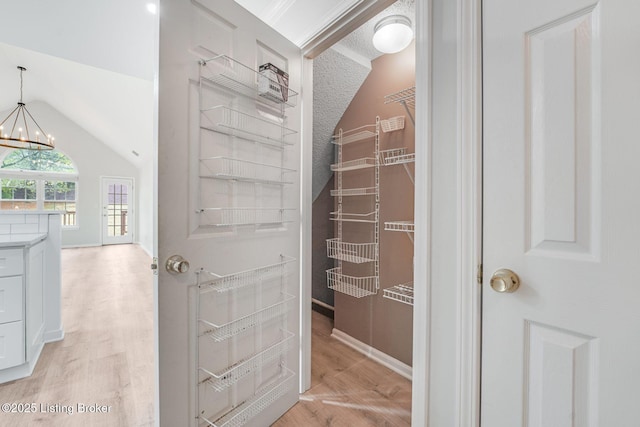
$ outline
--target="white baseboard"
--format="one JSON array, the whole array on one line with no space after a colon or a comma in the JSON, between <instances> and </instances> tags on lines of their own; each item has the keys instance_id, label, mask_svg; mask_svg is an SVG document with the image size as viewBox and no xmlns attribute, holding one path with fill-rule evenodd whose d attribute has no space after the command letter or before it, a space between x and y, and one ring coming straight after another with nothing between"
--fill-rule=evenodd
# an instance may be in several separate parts
<instances>
[{"instance_id":1,"label":"white baseboard","mask_svg":"<svg viewBox=\"0 0 640 427\"><path fill-rule=\"evenodd\" d=\"M79 244L81 245L76 244L66 245L62 245L62 249L84 248L95 247L103 246L99 243L96 243L92 244Z\"/></svg>"},{"instance_id":2,"label":"white baseboard","mask_svg":"<svg viewBox=\"0 0 640 427\"><path fill-rule=\"evenodd\" d=\"M50 331L46 331L43 335L43 342L48 343L63 340L65 335L63 328L61 328L56 330Z\"/></svg>"},{"instance_id":3,"label":"white baseboard","mask_svg":"<svg viewBox=\"0 0 640 427\"><path fill-rule=\"evenodd\" d=\"M339 330L334 328L332 332L331 336L348 346L361 353L378 363L392 370L405 378L412 380L412 367L362 342Z\"/></svg>"},{"instance_id":4,"label":"white baseboard","mask_svg":"<svg viewBox=\"0 0 640 427\"><path fill-rule=\"evenodd\" d=\"M139 247L144 251L146 252L149 257L153 258L153 255L149 249L144 245L140 242L134 242L134 244L135 244Z\"/></svg>"},{"instance_id":5,"label":"white baseboard","mask_svg":"<svg viewBox=\"0 0 640 427\"><path fill-rule=\"evenodd\" d=\"M333 306L330 305L314 298L311 299L312 303L316 304L321 307L325 308L332 311L335 311Z\"/></svg>"}]
</instances>

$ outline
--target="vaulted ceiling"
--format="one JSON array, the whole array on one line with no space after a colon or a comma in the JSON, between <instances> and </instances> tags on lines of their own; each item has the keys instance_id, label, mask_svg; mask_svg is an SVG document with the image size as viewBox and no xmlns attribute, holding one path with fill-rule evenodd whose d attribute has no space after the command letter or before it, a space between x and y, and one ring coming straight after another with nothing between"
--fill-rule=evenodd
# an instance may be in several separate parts
<instances>
[{"instance_id":1,"label":"vaulted ceiling","mask_svg":"<svg viewBox=\"0 0 640 427\"><path fill-rule=\"evenodd\" d=\"M26 66L24 94L25 102L42 99L139 167L151 161L153 150L153 78L155 71L155 34L158 16L148 13L147 4L158 0L115 0L103 1L67 0L48 2L37 0L20 0L3 5L3 16L22 17L22 19L5 19L0 27L0 112L14 107L19 95L19 77L16 66ZM302 45L321 30L363 0L235 0L298 45ZM365 67L377 54L370 42L375 22L385 15L393 13L411 14L406 8L412 9L414 0L400 0L339 43L337 49ZM28 31L22 25L29 21Z\"/></svg>"},{"instance_id":2,"label":"vaulted ceiling","mask_svg":"<svg viewBox=\"0 0 640 427\"><path fill-rule=\"evenodd\" d=\"M2 15L21 19L4 19L0 29L0 112L14 107L19 97L19 75L16 67L20 65L28 68L24 75L24 100L28 103L38 99L49 104L138 167L153 159L153 91L155 31L157 16L150 14L146 7L148 0L119 0L99 1L67 0L52 2L36 0L21 0L3 4ZM44 130L55 135L55 126Z\"/></svg>"}]
</instances>

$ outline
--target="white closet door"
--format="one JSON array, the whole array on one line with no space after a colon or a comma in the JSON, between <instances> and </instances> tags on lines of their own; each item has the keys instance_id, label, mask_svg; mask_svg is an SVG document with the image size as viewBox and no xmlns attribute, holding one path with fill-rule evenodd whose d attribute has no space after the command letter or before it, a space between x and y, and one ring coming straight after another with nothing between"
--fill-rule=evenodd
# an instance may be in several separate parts
<instances>
[{"instance_id":1,"label":"white closet door","mask_svg":"<svg viewBox=\"0 0 640 427\"><path fill-rule=\"evenodd\" d=\"M300 178L300 98L290 91L283 102L282 87L259 77L259 66L269 63L289 74L289 88L299 93L302 66L300 49L231 0L160 1L159 139L158 144L159 357L160 419L161 426L230 425L267 426L298 401L299 354L299 326ZM184 273L168 273L165 262L177 254L191 264L173 264Z\"/></svg>"},{"instance_id":2,"label":"white closet door","mask_svg":"<svg viewBox=\"0 0 640 427\"><path fill-rule=\"evenodd\" d=\"M482 427L630 426L639 424L638 385L640 381L640 310L639 264L640 242L640 180L638 130L640 111L640 60L638 54L640 3L635 0L484 0L483 5L484 126L484 266L482 372ZM512 293L493 291L513 284L512 277L497 272L506 267L520 276L521 286Z\"/></svg>"}]
</instances>

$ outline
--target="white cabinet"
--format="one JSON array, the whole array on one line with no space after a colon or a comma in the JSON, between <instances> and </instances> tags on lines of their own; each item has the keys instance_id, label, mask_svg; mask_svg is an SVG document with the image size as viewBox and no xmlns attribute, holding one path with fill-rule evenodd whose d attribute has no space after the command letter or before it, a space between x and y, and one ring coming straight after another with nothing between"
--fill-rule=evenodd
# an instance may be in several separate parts
<instances>
[{"instance_id":1,"label":"white cabinet","mask_svg":"<svg viewBox=\"0 0 640 427\"><path fill-rule=\"evenodd\" d=\"M15 367L31 361L35 362L43 346L44 318L45 249L45 243L41 242L29 248L22 248L0 249L0 370Z\"/></svg>"},{"instance_id":2,"label":"white cabinet","mask_svg":"<svg viewBox=\"0 0 640 427\"><path fill-rule=\"evenodd\" d=\"M0 277L0 324L22 320L23 308L22 300L23 286L23 275L18 276L6 277Z\"/></svg>"},{"instance_id":3,"label":"white cabinet","mask_svg":"<svg viewBox=\"0 0 640 427\"><path fill-rule=\"evenodd\" d=\"M22 248L17 249L13 248L14 249L4 249L0 250L0 277L17 276L23 274L24 268L24 253Z\"/></svg>"},{"instance_id":4,"label":"white cabinet","mask_svg":"<svg viewBox=\"0 0 640 427\"><path fill-rule=\"evenodd\" d=\"M19 365L25 362L25 344L23 313L24 301L23 295L24 274L24 249L5 249L0 251L0 370Z\"/></svg>"},{"instance_id":5,"label":"white cabinet","mask_svg":"<svg viewBox=\"0 0 640 427\"><path fill-rule=\"evenodd\" d=\"M4 369L16 366L24 363L25 359L24 332L24 325L23 321L18 321L16 322L12 322L0 324L0 369Z\"/></svg>"},{"instance_id":6,"label":"white cabinet","mask_svg":"<svg viewBox=\"0 0 640 427\"><path fill-rule=\"evenodd\" d=\"M45 250L45 243L41 242L27 250L26 258L27 264L27 271L25 279L26 289L25 295L26 307L26 340L27 360L32 360L40 350L43 344L44 316Z\"/></svg>"}]
</instances>

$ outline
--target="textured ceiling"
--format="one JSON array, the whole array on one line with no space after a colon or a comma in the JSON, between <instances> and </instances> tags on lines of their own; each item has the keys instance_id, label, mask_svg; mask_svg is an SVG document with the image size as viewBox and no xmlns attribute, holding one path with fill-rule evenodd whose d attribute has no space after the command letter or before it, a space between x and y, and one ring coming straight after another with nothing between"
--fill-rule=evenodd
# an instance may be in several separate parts
<instances>
[{"instance_id":1,"label":"textured ceiling","mask_svg":"<svg viewBox=\"0 0 640 427\"><path fill-rule=\"evenodd\" d=\"M373 30L377 22L386 16L399 14L406 16L414 23L415 13L415 0L399 0L369 21L331 48L314 59L313 148L313 196L315 200L331 177L332 173L329 166L334 160L334 154L333 145L329 142L339 120L371 70L371 61L383 54L374 48L372 42Z\"/></svg>"},{"instance_id":2,"label":"textured ceiling","mask_svg":"<svg viewBox=\"0 0 640 427\"><path fill-rule=\"evenodd\" d=\"M384 17L392 15L402 15L408 17L411 21L415 32L415 0L399 0L373 18L339 42L338 45L348 49L369 60L372 60L383 54L373 47L372 40L375 25Z\"/></svg>"},{"instance_id":3,"label":"textured ceiling","mask_svg":"<svg viewBox=\"0 0 640 427\"><path fill-rule=\"evenodd\" d=\"M239 4L297 45L301 46L315 35L327 25L342 15L354 5L360 2L357 0L234 0Z\"/></svg>"},{"instance_id":4,"label":"textured ceiling","mask_svg":"<svg viewBox=\"0 0 640 427\"><path fill-rule=\"evenodd\" d=\"M313 136L313 200L316 199L333 174L329 165L334 162L334 144L330 143L336 126L355 95L370 72L370 68L361 64L333 49L329 49L314 59Z\"/></svg>"},{"instance_id":5,"label":"textured ceiling","mask_svg":"<svg viewBox=\"0 0 640 427\"><path fill-rule=\"evenodd\" d=\"M359 2L358 0L234 0L297 45L301 46L321 30ZM338 44L352 52L357 56L371 60L381 55L373 46L371 41L375 24L386 16L398 14L406 16L413 22L415 21L415 0L397 0L396 2L341 41Z\"/></svg>"}]
</instances>

